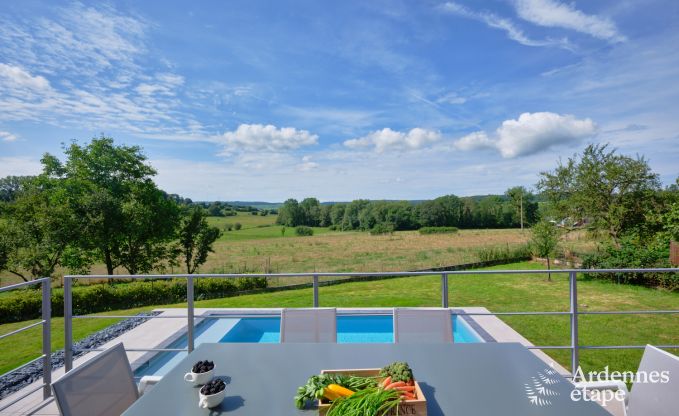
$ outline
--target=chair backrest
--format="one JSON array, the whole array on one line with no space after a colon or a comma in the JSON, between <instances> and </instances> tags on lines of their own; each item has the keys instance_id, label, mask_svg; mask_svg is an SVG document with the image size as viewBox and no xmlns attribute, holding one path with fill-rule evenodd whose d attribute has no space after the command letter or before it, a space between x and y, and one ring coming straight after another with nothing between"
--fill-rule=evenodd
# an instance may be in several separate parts
<instances>
[{"instance_id":1,"label":"chair backrest","mask_svg":"<svg viewBox=\"0 0 679 416\"><path fill-rule=\"evenodd\" d=\"M633 383L628 406L628 416L676 416L679 411L679 357L674 355L647 344L637 374L637 378Z\"/></svg>"},{"instance_id":2,"label":"chair backrest","mask_svg":"<svg viewBox=\"0 0 679 416\"><path fill-rule=\"evenodd\" d=\"M122 343L119 343L72 370L66 373L52 384L58 406L61 414L65 416L120 415L138 398L138 392L133 377L132 371Z\"/></svg>"},{"instance_id":3,"label":"chair backrest","mask_svg":"<svg viewBox=\"0 0 679 416\"><path fill-rule=\"evenodd\" d=\"M450 310L445 308L395 308L393 314L394 338L394 343L448 343L453 342L452 323Z\"/></svg>"},{"instance_id":4,"label":"chair backrest","mask_svg":"<svg viewBox=\"0 0 679 416\"><path fill-rule=\"evenodd\" d=\"M280 343L337 343L337 335L336 308L321 308L305 309L301 308L299 309L283 309L281 313Z\"/></svg>"}]
</instances>

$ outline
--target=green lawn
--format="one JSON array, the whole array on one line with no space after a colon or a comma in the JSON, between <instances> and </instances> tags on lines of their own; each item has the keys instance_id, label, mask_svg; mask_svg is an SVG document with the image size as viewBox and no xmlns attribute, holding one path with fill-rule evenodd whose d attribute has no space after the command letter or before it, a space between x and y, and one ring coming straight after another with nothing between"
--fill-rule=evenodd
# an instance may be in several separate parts
<instances>
[{"instance_id":1,"label":"green lawn","mask_svg":"<svg viewBox=\"0 0 679 416\"><path fill-rule=\"evenodd\" d=\"M568 311L568 279L563 275L553 275L553 282L546 282L546 276L522 274L518 275L498 275L480 276L450 276L450 306L483 306L493 311ZM354 307L435 306L440 305L440 277L436 275L368 282L356 282L320 288L320 306ZM676 315L654 316L635 315L625 316L580 316L580 338L582 344L598 345L607 344L679 344L679 319ZM679 309L679 294L644 288L581 280L579 284L579 306L581 310ZM534 343L540 345L565 345L569 343L569 317L502 317L506 322ZM310 306L312 302L312 289L302 289L202 301L196 301L196 307L293 307ZM0 341L0 374L9 369L38 355L40 350L40 330L37 328ZM581 351L581 363L585 371L600 369L607 365L613 370L636 370L641 354L640 350L623 350L619 351ZM94 320L76 320L74 324L74 338L79 339L115 321L98 319ZM63 319L55 318L53 324L53 349L61 348L63 344ZM492 269L542 269L540 264L525 262L496 267ZM546 351L565 366L569 368L569 351ZM0 333L6 333L28 322L18 324L0 325ZM113 313L136 313L150 307Z\"/></svg>"}]
</instances>

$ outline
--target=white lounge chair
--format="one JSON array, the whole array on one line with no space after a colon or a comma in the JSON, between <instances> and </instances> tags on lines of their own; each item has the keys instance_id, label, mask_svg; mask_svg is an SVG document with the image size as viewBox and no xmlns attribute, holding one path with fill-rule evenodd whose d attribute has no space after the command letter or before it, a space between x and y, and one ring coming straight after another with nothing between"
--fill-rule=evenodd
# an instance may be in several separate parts
<instances>
[{"instance_id":1,"label":"white lounge chair","mask_svg":"<svg viewBox=\"0 0 679 416\"><path fill-rule=\"evenodd\" d=\"M448 343L453 342L453 338L451 314L450 310L446 308L394 308L393 314L394 340L395 343Z\"/></svg>"},{"instance_id":2,"label":"white lounge chair","mask_svg":"<svg viewBox=\"0 0 679 416\"><path fill-rule=\"evenodd\" d=\"M619 381L585 382L574 383L577 388L585 388L589 390L620 390L624 396L624 403L616 402L612 404L611 413L632 416L676 416L679 412L679 357L647 344L637 372L639 379L633 384L631 394L627 389L626 383ZM666 380L656 379L664 373L668 376ZM610 402L607 407L611 406Z\"/></svg>"},{"instance_id":3,"label":"white lounge chair","mask_svg":"<svg viewBox=\"0 0 679 416\"><path fill-rule=\"evenodd\" d=\"M298 309L282 309L281 314L280 343L337 343L337 336L336 308L310 308L308 309L300 308Z\"/></svg>"},{"instance_id":4,"label":"white lounge chair","mask_svg":"<svg viewBox=\"0 0 679 416\"><path fill-rule=\"evenodd\" d=\"M63 416L86 416L99 415L104 416L113 415L118 416L126 410L143 392L146 388L158 382L160 377L145 376L141 381L139 390L135 384L131 368L122 343L119 343L72 370L66 373L52 384L53 389L58 407Z\"/></svg>"}]
</instances>

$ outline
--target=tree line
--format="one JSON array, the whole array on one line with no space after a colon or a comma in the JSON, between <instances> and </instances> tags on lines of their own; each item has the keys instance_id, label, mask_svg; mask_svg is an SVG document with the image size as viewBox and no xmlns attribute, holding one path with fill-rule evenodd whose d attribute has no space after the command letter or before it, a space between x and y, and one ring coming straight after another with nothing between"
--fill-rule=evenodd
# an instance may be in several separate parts
<instances>
[{"instance_id":1,"label":"tree line","mask_svg":"<svg viewBox=\"0 0 679 416\"><path fill-rule=\"evenodd\" d=\"M345 203L322 204L315 198L307 198L299 202L295 199L287 199L279 209L277 224L293 227L300 226L311 226L330 227L337 230L372 230L376 228L389 228L393 230L412 230L424 227L491 228L509 228L520 227L522 222L527 225L533 224L538 219L538 203L534 194L521 187L514 187L507 190L503 196L491 195L483 197L460 197L453 195L442 196L434 199L415 203L407 201L376 201L360 199Z\"/></svg>"},{"instance_id":2,"label":"tree line","mask_svg":"<svg viewBox=\"0 0 679 416\"><path fill-rule=\"evenodd\" d=\"M111 137L99 137L84 146L74 142L65 148L66 160L62 161L50 154L45 154L41 160L42 173L34 177L8 177L0 180L0 271L6 270L24 280L52 275L57 267L62 266L75 273L87 273L94 263L104 263L109 276L120 266L132 275L181 266L188 273L193 273L205 262L214 242L220 235L220 230L207 224L205 210L159 189L152 179L157 173L147 162L147 158L138 146L117 146Z\"/></svg>"}]
</instances>

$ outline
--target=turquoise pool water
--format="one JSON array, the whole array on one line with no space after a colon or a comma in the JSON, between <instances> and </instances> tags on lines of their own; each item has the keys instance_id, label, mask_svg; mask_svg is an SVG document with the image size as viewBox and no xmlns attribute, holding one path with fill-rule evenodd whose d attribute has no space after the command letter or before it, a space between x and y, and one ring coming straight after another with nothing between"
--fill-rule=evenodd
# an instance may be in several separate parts
<instances>
[{"instance_id":1,"label":"turquoise pool water","mask_svg":"<svg viewBox=\"0 0 679 416\"><path fill-rule=\"evenodd\" d=\"M260 317L206 318L195 327L195 346L207 342L276 343L280 342L280 317L276 316ZM337 343L393 343L393 321L391 315L378 315L357 314L353 315L337 315ZM186 356L186 352L164 352L158 354L141 366L135 372L135 376L140 377L146 375L164 375ZM459 317L453 317L453 335L456 343L465 343L484 342L482 338L476 333L466 321ZM167 348L186 348L187 344L186 336L182 336Z\"/></svg>"}]
</instances>

